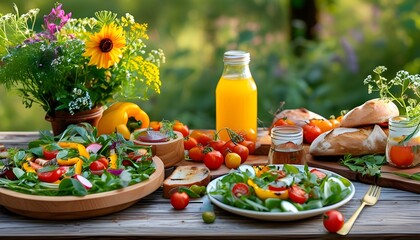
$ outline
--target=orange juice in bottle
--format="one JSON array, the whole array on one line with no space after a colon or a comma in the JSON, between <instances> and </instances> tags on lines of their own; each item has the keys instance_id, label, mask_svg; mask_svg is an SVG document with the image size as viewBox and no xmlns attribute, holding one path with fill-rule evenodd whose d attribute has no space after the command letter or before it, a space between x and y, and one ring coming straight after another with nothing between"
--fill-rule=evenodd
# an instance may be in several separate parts
<instances>
[{"instance_id":1,"label":"orange juice in bottle","mask_svg":"<svg viewBox=\"0 0 420 240\"><path fill-rule=\"evenodd\" d=\"M226 130L219 131L222 129L228 127L236 132L245 133L249 139L255 140L257 132L257 87L249 69L250 54L242 51L227 51L224 55L224 68L223 73L216 87L216 129L219 133L219 137L223 140L228 141L229 137Z\"/></svg>"}]
</instances>

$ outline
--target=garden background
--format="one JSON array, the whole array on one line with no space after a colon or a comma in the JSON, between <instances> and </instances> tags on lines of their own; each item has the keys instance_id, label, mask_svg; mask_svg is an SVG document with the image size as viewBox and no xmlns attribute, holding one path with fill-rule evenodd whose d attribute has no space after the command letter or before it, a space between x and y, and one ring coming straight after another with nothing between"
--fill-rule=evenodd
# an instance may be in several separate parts
<instances>
[{"instance_id":1,"label":"garden background","mask_svg":"<svg viewBox=\"0 0 420 240\"><path fill-rule=\"evenodd\" d=\"M383 76L392 78L398 70L404 69L412 73L419 73L420 63L420 0L355 0L349 1L337 0L160 0L61 0L64 11L73 13L73 17L91 17L98 10L109 10L122 15L129 11L138 22L148 22L150 39L146 43L152 48L162 48L166 56L166 63L161 66L162 94L153 96L146 102L136 101L149 115L152 120L180 120L192 128L215 128L215 102L214 91L223 69L223 53L228 50L240 50L249 51L251 55L250 69L258 87L258 117L261 128L269 125L275 112L284 101L284 108L304 107L325 116L339 115L341 110L350 109L377 95L369 95L363 81L377 65L387 66L388 70ZM51 129L49 123L44 120L45 113L38 105L26 110L16 92L6 90L0 85L0 131L14 131ZM0 13L5 14L13 11L13 2L19 7L21 14L32 8L41 8L36 25L41 27L43 15L50 13L55 1L45 0L1 0Z\"/></svg>"}]
</instances>

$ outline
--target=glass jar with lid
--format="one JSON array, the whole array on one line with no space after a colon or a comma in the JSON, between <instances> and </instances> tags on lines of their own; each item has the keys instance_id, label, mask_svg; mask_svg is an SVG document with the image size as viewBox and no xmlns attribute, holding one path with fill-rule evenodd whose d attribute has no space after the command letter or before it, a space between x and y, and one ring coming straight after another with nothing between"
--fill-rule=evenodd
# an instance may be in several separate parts
<instances>
[{"instance_id":1,"label":"glass jar with lid","mask_svg":"<svg viewBox=\"0 0 420 240\"><path fill-rule=\"evenodd\" d=\"M268 156L269 164L296 164L298 165L305 164L305 153L303 145L303 130L300 126L285 125L277 126L271 129L271 145L270 150Z\"/></svg>"}]
</instances>

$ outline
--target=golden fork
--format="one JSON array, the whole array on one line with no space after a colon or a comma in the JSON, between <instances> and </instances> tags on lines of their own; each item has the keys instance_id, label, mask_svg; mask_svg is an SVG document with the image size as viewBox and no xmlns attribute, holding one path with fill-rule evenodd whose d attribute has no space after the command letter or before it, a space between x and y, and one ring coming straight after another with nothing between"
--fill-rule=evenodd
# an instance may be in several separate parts
<instances>
[{"instance_id":1,"label":"golden fork","mask_svg":"<svg viewBox=\"0 0 420 240\"><path fill-rule=\"evenodd\" d=\"M343 226L337 233L341 235L345 235L348 234L358 216L366 204L370 206L375 205L378 200L380 195L381 189L381 187L377 186L370 186L370 187L365 195L362 200L362 202L360 206L352 216Z\"/></svg>"}]
</instances>

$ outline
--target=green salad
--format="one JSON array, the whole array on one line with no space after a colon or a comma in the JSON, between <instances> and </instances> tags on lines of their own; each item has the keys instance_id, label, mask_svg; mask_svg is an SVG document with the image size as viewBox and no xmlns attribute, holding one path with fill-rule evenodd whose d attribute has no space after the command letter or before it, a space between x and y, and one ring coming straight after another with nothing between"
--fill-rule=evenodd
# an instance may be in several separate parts
<instances>
[{"instance_id":1,"label":"green salad","mask_svg":"<svg viewBox=\"0 0 420 240\"><path fill-rule=\"evenodd\" d=\"M51 196L83 196L88 194L104 192L118 189L148 180L151 174L157 171L152 159L152 153L150 147L136 145L134 142L125 140L121 134L117 133L98 135L97 129L88 124L80 126L71 125L60 136L52 136L50 132L40 132L41 137L29 143L27 148L11 148L7 150L7 157L0 160L0 187L27 194Z\"/></svg>"},{"instance_id":2,"label":"green salad","mask_svg":"<svg viewBox=\"0 0 420 240\"><path fill-rule=\"evenodd\" d=\"M209 193L213 197L225 204L238 208L264 212L297 212L320 208L334 204L341 201L351 194L352 188L351 182L345 178L315 168L309 169L308 165L300 166L286 164L284 165L242 166L237 170L233 171L217 180L214 187Z\"/></svg>"}]
</instances>

